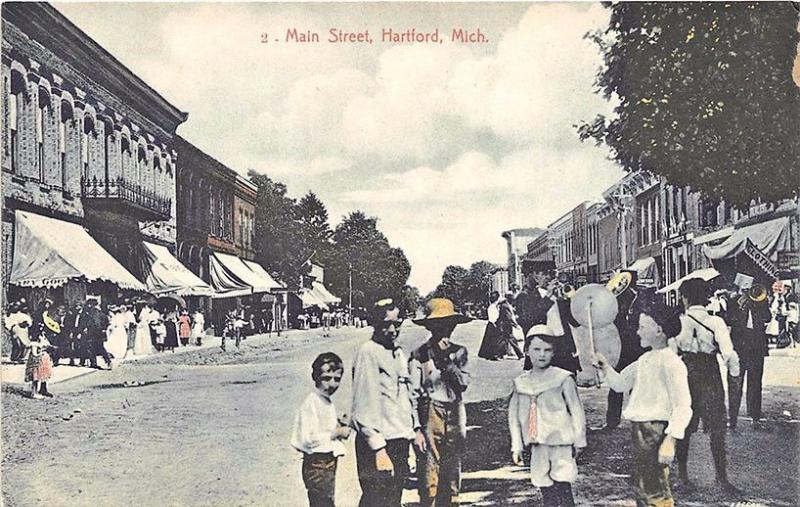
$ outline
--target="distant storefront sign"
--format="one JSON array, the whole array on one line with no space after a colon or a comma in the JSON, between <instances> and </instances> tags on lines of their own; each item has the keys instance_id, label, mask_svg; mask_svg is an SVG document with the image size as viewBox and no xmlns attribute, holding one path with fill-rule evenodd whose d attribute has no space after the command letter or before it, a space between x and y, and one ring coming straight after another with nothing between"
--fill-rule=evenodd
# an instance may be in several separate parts
<instances>
[{"instance_id":1,"label":"distant storefront sign","mask_svg":"<svg viewBox=\"0 0 800 507\"><path fill-rule=\"evenodd\" d=\"M777 265L779 269L784 270L800 270L800 253L796 252L779 252L778 254Z\"/></svg>"}]
</instances>

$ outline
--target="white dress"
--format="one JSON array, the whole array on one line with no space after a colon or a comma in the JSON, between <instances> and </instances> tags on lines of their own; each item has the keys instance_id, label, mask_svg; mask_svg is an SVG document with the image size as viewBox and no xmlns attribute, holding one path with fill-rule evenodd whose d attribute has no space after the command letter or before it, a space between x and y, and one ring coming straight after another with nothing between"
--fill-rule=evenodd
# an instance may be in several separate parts
<instances>
[{"instance_id":1,"label":"white dress","mask_svg":"<svg viewBox=\"0 0 800 507\"><path fill-rule=\"evenodd\" d=\"M157 314L152 310L146 307L141 310L136 328L136 333L133 353L136 355L145 355L153 353L153 349L150 331L150 321L157 319Z\"/></svg>"},{"instance_id":2,"label":"white dress","mask_svg":"<svg viewBox=\"0 0 800 507\"><path fill-rule=\"evenodd\" d=\"M204 315L200 312L195 312L192 316L192 337L195 341L199 339L202 339L205 333L205 322Z\"/></svg>"},{"instance_id":3,"label":"white dress","mask_svg":"<svg viewBox=\"0 0 800 507\"><path fill-rule=\"evenodd\" d=\"M114 358L118 360L124 358L127 350L127 324L125 315L122 313L114 313L109 320L109 326L108 339L106 345L106 350L112 354Z\"/></svg>"}]
</instances>

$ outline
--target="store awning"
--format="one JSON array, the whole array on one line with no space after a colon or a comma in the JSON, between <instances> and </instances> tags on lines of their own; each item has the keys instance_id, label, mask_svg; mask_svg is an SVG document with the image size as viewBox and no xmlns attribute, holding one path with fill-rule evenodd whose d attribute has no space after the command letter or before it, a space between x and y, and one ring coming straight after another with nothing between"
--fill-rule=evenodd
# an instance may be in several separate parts
<instances>
[{"instance_id":1,"label":"store awning","mask_svg":"<svg viewBox=\"0 0 800 507\"><path fill-rule=\"evenodd\" d=\"M777 262L778 252L790 252L791 246L790 217L787 216L748 226L735 230L731 236L719 245L715 246L704 245L703 252L711 260L731 259L735 257L746 250L748 240L772 262Z\"/></svg>"},{"instance_id":2,"label":"store awning","mask_svg":"<svg viewBox=\"0 0 800 507\"><path fill-rule=\"evenodd\" d=\"M141 271L149 292L157 296L172 294L180 296L211 296L215 293L212 288L193 273L172 255L166 247L146 242L142 242L138 255Z\"/></svg>"},{"instance_id":3,"label":"store awning","mask_svg":"<svg viewBox=\"0 0 800 507\"><path fill-rule=\"evenodd\" d=\"M260 281L260 285L258 290L254 290L254 293L266 292L270 292L276 289L286 289L285 285L278 282L259 264L253 261L243 260L244 264L253 272Z\"/></svg>"},{"instance_id":4,"label":"store awning","mask_svg":"<svg viewBox=\"0 0 800 507\"><path fill-rule=\"evenodd\" d=\"M230 255L216 252L212 252L209 258L209 282L215 293L213 297L218 298L245 296L253 293L253 288L246 280L252 276L252 271L244 265L240 258Z\"/></svg>"},{"instance_id":5,"label":"store awning","mask_svg":"<svg viewBox=\"0 0 800 507\"><path fill-rule=\"evenodd\" d=\"M341 303L341 298L334 295L326 288L322 282L314 281L312 284L312 292L317 299L327 304Z\"/></svg>"},{"instance_id":6,"label":"store awning","mask_svg":"<svg viewBox=\"0 0 800 507\"><path fill-rule=\"evenodd\" d=\"M16 210L15 216L14 255L9 283L20 286L33 287L55 287L63 285L69 280L82 279L89 281L101 280L113 283L121 288L145 291L146 287L130 273L94 240L82 226L28 212Z\"/></svg>"},{"instance_id":7,"label":"store awning","mask_svg":"<svg viewBox=\"0 0 800 507\"><path fill-rule=\"evenodd\" d=\"M312 289L303 291L300 295L300 298L302 302L304 308L313 306L317 306L324 309L328 308L327 304L318 297Z\"/></svg>"},{"instance_id":8,"label":"store awning","mask_svg":"<svg viewBox=\"0 0 800 507\"><path fill-rule=\"evenodd\" d=\"M699 269L694 271L672 283L656 291L658 293L666 293L672 291L678 290L681 284L685 281L691 279L698 278L709 281L720 275L719 271L713 268L705 268L703 269Z\"/></svg>"},{"instance_id":9,"label":"store awning","mask_svg":"<svg viewBox=\"0 0 800 507\"><path fill-rule=\"evenodd\" d=\"M637 275L637 280L636 285L640 287L647 287L654 288L660 286L660 278L656 261L654 257L647 257L638 259L624 270L635 272Z\"/></svg>"}]
</instances>

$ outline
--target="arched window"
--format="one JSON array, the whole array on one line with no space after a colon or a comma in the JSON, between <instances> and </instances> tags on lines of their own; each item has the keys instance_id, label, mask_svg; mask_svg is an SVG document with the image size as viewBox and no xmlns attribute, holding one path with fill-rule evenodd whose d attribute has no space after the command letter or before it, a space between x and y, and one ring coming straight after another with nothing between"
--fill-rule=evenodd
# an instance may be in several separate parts
<instances>
[{"instance_id":1,"label":"arched window","mask_svg":"<svg viewBox=\"0 0 800 507\"><path fill-rule=\"evenodd\" d=\"M68 122L74 118L74 112L71 104L65 100L61 100L61 114L59 124L58 142L59 152L59 157L58 161L61 177L61 181L62 189L66 189L67 185L66 151L68 126Z\"/></svg>"},{"instance_id":2,"label":"arched window","mask_svg":"<svg viewBox=\"0 0 800 507\"><path fill-rule=\"evenodd\" d=\"M36 152L39 175L39 180L45 182L44 150L45 122L46 116L51 113L50 95L44 87L39 87L39 94L38 107L36 110Z\"/></svg>"},{"instance_id":3,"label":"arched window","mask_svg":"<svg viewBox=\"0 0 800 507\"><path fill-rule=\"evenodd\" d=\"M148 188L144 181L144 177L146 173L145 169L146 163L146 154L145 150L143 146L139 145L137 150L137 154L135 164L135 175L137 184L144 188Z\"/></svg>"},{"instance_id":4,"label":"arched window","mask_svg":"<svg viewBox=\"0 0 800 507\"><path fill-rule=\"evenodd\" d=\"M89 146L90 142L89 135L94 135L95 130L94 127L94 119L88 114L84 116L84 123L81 135L81 165L84 178L88 178L89 158L90 147Z\"/></svg>"},{"instance_id":5,"label":"arched window","mask_svg":"<svg viewBox=\"0 0 800 507\"><path fill-rule=\"evenodd\" d=\"M21 109L24 103L25 86L25 82L22 74L15 70L11 70L11 93L9 99L9 116L11 171L15 173L18 171L19 137L18 132L19 128L19 122L21 115Z\"/></svg>"}]
</instances>

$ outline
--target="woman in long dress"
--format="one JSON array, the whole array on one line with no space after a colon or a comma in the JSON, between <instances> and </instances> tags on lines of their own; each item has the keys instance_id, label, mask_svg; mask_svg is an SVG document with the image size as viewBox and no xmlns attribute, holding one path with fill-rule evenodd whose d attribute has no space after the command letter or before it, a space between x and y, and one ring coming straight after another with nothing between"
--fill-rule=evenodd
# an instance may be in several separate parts
<instances>
[{"instance_id":1,"label":"woman in long dress","mask_svg":"<svg viewBox=\"0 0 800 507\"><path fill-rule=\"evenodd\" d=\"M124 313L117 307L112 307L111 313L109 317L108 337L106 346L106 350L111 353L112 357L118 360L122 359L125 355L127 350L127 324Z\"/></svg>"},{"instance_id":2,"label":"woman in long dress","mask_svg":"<svg viewBox=\"0 0 800 507\"><path fill-rule=\"evenodd\" d=\"M205 333L205 319L203 314L200 310L196 310L192 316L192 336L196 345L202 345L202 339Z\"/></svg>"},{"instance_id":3,"label":"woman in long dress","mask_svg":"<svg viewBox=\"0 0 800 507\"><path fill-rule=\"evenodd\" d=\"M179 334L181 346L188 346L191 334L191 320L187 310L182 310L181 314L178 318L179 324Z\"/></svg>"},{"instance_id":4,"label":"woman in long dress","mask_svg":"<svg viewBox=\"0 0 800 507\"><path fill-rule=\"evenodd\" d=\"M134 355L145 355L153 353L153 348L150 325L158 317L148 303L140 311L138 322L136 326L136 333L134 347Z\"/></svg>"},{"instance_id":5,"label":"woman in long dress","mask_svg":"<svg viewBox=\"0 0 800 507\"><path fill-rule=\"evenodd\" d=\"M178 321L176 311L173 309L165 311L163 321L166 328L166 336L164 344L164 349L170 350L174 352L174 349L178 347L178 327L177 329Z\"/></svg>"}]
</instances>

